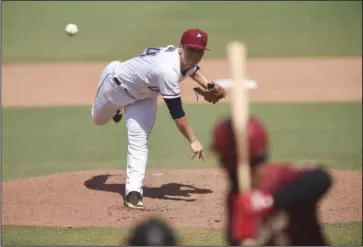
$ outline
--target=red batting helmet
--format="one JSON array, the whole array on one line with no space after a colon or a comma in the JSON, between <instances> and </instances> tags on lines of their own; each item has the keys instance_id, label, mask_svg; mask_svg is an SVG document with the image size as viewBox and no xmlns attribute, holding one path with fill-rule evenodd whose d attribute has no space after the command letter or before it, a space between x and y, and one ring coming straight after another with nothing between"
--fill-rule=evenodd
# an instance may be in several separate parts
<instances>
[{"instance_id":1,"label":"red batting helmet","mask_svg":"<svg viewBox=\"0 0 363 247\"><path fill-rule=\"evenodd\" d=\"M188 47L198 48L204 50L210 50L205 46L207 46L208 40L208 34L205 32L199 29L189 29L183 32L181 39L181 44L182 44Z\"/></svg>"},{"instance_id":2,"label":"red batting helmet","mask_svg":"<svg viewBox=\"0 0 363 247\"><path fill-rule=\"evenodd\" d=\"M213 131L214 138L212 146L211 145L212 150L218 154L223 167L230 169L235 168L237 164L236 146L232 126L231 118L227 118L220 122L216 125ZM247 124L248 146L250 163L253 167L257 163L264 162L267 157L268 145L268 139L266 131L260 120L256 117L250 117Z\"/></svg>"}]
</instances>

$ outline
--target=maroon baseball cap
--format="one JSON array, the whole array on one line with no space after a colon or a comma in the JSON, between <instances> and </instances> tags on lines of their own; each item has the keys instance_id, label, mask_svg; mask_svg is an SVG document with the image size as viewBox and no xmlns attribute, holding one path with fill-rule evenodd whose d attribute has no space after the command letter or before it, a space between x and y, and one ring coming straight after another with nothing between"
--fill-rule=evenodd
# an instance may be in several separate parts
<instances>
[{"instance_id":1,"label":"maroon baseball cap","mask_svg":"<svg viewBox=\"0 0 363 247\"><path fill-rule=\"evenodd\" d=\"M210 50L205 46L207 46L208 38L208 34L205 32L199 29L187 29L182 35L181 40L181 44L186 45L184 46L190 47L197 48L205 50Z\"/></svg>"},{"instance_id":2,"label":"maroon baseball cap","mask_svg":"<svg viewBox=\"0 0 363 247\"><path fill-rule=\"evenodd\" d=\"M216 124L213 130L213 139L211 147L211 150L217 153L221 158L223 165L228 169L234 168L237 164L237 159L235 138L232 126L232 119L229 117L224 119ZM254 165L252 160L261 160L266 158L269 147L269 140L267 130L261 120L255 116L250 116L247 123L247 134L248 154L250 161L250 165Z\"/></svg>"}]
</instances>

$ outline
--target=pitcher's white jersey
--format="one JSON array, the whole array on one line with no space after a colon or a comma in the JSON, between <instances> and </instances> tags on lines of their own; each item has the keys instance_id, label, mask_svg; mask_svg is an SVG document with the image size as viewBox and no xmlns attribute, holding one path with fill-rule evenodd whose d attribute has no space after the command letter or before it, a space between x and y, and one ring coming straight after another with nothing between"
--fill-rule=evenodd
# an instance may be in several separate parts
<instances>
[{"instance_id":1,"label":"pitcher's white jersey","mask_svg":"<svg viewBox=\"0 0 363 247\"><path fill-rule=\"evenodd\" d=\"M114 70L113 77L116 77L121 82L121 86L127 89L131 95L138 99L152 98L156 97L160 94L167 99L180 97L180 93L179 82L180 82L197 71L199 67L197 66L190 69L183 74L180 69L180 60L177 47L173 45L166 46L168 47L149 48L145 49L141 55L122 62L116 65Z\"/></svg>"}]
</instances>

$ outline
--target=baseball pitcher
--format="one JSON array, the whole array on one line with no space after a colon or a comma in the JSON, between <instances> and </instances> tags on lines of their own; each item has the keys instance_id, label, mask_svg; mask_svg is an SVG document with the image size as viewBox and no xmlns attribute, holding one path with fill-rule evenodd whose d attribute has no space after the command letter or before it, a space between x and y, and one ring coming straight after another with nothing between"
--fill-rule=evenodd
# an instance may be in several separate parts
<instances>
[{"instance_id":1,"label":"baseball pitcher","mask_svg":"<svg viewBox=\"0 0 363 247\"><path fill-rule=\"evenodd\" d=\"M228 218L227 234L229 245L265 245L320 246L327 245L326 241L317 218L318 210L317 204L330 188L332 183L331 177L323 168L310 164L300 168L289 163L267 163L268 155L268 137L262 123L255 117L250 117L247 128L250 163L253 183L251 191L247 193L240 193L238 187L235 144L231 120L227 119L217 124L214 130L214 141L212 148L216 153L219 159L221 167L227 172L230 182L230 191L227 196Z\"/></svg>"},{"instance_id":2,"label":"baseball pitcher","mask_svg":"<svg viewBox=\"0 0 363 247\"><path fill-rule=\"evenodd\" d=\"M204 159L202 145L189 125L182 104L179 83L189 76L201 86L194 90L204 97L208 102L215 103L226 96L224 88L206 79L198 65L207 49L208 34L200 29L190 29L183 32L179 46L170 45L165 47L147 48L139 55L123 62L119 61L114 61L107 65L102 72L92 110L92 117L95 125L105 125L112 119L118 123L124 115L128 137L127 172L125 195L125 206L136 209L141 209L145 206L142 201L142 187L148 159L148 138L155 122L158 96L162 96L177 127L189 143L192 151L192 158Z\"/></svg>"}]
</instances>

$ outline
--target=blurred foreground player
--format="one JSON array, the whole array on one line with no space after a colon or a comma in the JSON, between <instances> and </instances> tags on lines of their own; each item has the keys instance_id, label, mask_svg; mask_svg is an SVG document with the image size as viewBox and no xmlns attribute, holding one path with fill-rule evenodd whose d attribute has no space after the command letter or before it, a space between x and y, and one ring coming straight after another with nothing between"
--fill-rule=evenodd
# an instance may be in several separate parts
<instances>
[{"instance_id":1,"label":"blurred foreground player","mask_svg":"<svg viewBox=\"0 0 363 247\"><path fill-rule=\"evenodd\" d=\"M277 245L309 246L313 245L318 246L327 245L317 217L318 211L318 203L331 187L332 180L329 174L322 168L309 164L299 168L290 163L268 163L268 136L260 120L255 117L250 117L247 128L250 163L251 167L252 183L251 191L247 193L241 193L238 187L236 152L234 136L230 117L216 124L213 131L214 139L211 149L218 155L220 166L227 172L230 182L230 190L227 197L228 217L227 235L229 245ZM245 241L253 241L249 244Z\"/></svg>"},{"instance_id":2,"label":"blurred foreground player","mask_svg":"<svg viewBox=\"0 0 363 247\"><path fill-rule=\"evenodd\" d=\"M173 246L177 245L177 241L174 233L172 228L168 224L162 220L156 217L151 217L145 221L138 224L132 233L128 241L128 246Z\"/></svg>"}]
</instances>

